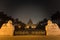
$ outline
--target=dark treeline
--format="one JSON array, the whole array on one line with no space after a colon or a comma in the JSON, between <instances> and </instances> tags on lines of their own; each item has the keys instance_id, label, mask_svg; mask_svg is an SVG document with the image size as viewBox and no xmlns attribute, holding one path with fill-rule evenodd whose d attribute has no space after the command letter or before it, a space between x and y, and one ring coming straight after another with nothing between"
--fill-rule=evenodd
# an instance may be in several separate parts
<instances>
[{"instance_id":1,"label":"dark treeline","mask_svg":"<svg viewBox=\"0 0 60 40\"><path fill-rule=\"evenodd\" d=\"M3 13L5 12L0 12L0 28L4 22L5 23L9 20L13 20L11 21L15 20L10 16L6 16L8 15Z\"/></svg>"},{"instance_id":2,"label":"dark treeline","mask_svg":"<svg viewBox=\"0 0 60 40\"><path fill-rule=\"evenodd\" d=\"M6 16L8 15L3 13L5 12L0 12L0 28L2 24L7 22L8 20L12 20L13 21L13 25L14 25L16 31L21 30L25 30L26 24L21 21L20 22L18 18L16 19L15 19L10 16ZM57 23L60 27L60 12L58 10L57 12L53 14L50 18L52 19L49 19L53 21L51 22ZM43 30L44 32L45 28L45 27L47 24L48 19L44 18L46 19L43 19L41 22L40 20L35 29L38 30ZM29 28L31 29L30 26Z\"/></svg>"},{"instance_id":3,"label":"dark treeline","mask_svg":"<svg viewBox=\"0 0 60 40\"><path fill-rule=\"evenodd\" d=\"M0 12L0 29L3 23L7 23L9 21L7 20L12 20L12 21L14 25L14 26L21 25L22 26L21 29L24 29L25 24L23 22L19 21L17 20L19 19L15 19L10 16L6 16L8 15L3 13L5 12ZM16 29L17 29L17 28L16 27Z\"/></svg>"},{"instance_id":4,"label":"dark treeline","mask_svg":"<svg viewBox=\"0 0 60 40\"><path fill-rule=\"evenodd\" d=\"M53 14L50 18L51 19L46 19L46 18L41 21L37 24L36 29L43 30L45 30L45 26L47 25L47 21L50 20L54 23L58 24L58 25L60 29L60 12L58 10L57 12Z\"/></svg>"},{"instance_id":5,"label":"dark treeline","mask_svg":"<svg viewBox=\"0 0 60 40\"><path fill-rule=\"evenodd\" d=\"M51 20L55 23L57 23L60 28L60 12L58 11L51 16Z\"/></svg>"}]
</instances>

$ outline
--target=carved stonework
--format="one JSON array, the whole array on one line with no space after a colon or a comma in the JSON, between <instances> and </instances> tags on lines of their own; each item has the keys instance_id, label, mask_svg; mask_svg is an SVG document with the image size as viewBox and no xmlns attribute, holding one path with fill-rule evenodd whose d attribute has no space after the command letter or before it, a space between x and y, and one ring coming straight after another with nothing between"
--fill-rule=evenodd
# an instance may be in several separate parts
<instances>
[{"instance_id":1,"label":"carved stonework","mask_svg":"<svg viewBox=\"0 0 60 40\"><path fill-rule=\"evenodd\" d=\"M57 24L56 23L52 23L52 21L50 20L48 20L45 30L46 30L46 35L60 35L60 30Z\"/></svg>"},{"instance_id":2,"label":"carved stonework","mask_svg":"<svg viewBox=\"0 0 60 40\"><path fill-rule=\"evenodd\" d=\"M0 35L12 36L14 31L14 26L12 25L12 21L10 20L9 19L8 23L4 23L1 28L0 31Z\"/></svg>"}]
</instances>

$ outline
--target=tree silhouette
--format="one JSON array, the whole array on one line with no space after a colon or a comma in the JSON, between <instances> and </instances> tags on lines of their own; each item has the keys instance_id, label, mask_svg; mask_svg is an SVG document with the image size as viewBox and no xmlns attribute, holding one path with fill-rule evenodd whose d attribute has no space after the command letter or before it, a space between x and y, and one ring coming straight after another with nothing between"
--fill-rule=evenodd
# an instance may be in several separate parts
<instances>
[{"instance_id":1,"label":"tree silhouette","mask_svg":"<svg viewBox=\"0 0 60 40\"><path fill-rule=\"evenodd\" d=\"M43 30L44 32L45 28L46 23L47 25L47 21L46 17L43 21L39 22L37 26L36 27L37 30Z\"/></svg>"},{"instance_id":2,"label":"tree silhouette","mask_svg":"<svg viewBox=\"0 0 60 40\"><path fill-rule=\"evenodd\" d=\"M18 30L24 30L26 25L26 24L21 21L20 20L19 22L17 18L16 21L17 22L13 23L18 25L15 25L15 29ZM18 27L20 24L21 28Z\"/></svg>"},{"instance_id":3,"label":"tree silhouette","mask_svg":"<svg viewBox=\"0 0 60 40\"><path fill-rule=\"evenodd\" d=\"M57 23L60 27L60 12L58 11L51 16L51 20L55 23Z\"/></svg>"},{"instance_id":4,"label":"tree silhouette","mask_svg":"<svg viewBox=\"0 0 60 40\"><path fill-rule=\"evenodd\" d=\"M13 20L11 21L15 20L10 16L6 16L8 15L3 13L5 12L0 12L0 28L2 24L7 22L9 20Z\"/></svg>"},{"instance_id":5,"label":"tree silhouette","mask_svg":"<svg viewBox=\"0 0 60 40\"><path fill-rule=\"evenodd\" d=\"M58 11L52 15L51 18L53 20L55 20L60 19L60 12Z\"/></svg>"}]
</instances>

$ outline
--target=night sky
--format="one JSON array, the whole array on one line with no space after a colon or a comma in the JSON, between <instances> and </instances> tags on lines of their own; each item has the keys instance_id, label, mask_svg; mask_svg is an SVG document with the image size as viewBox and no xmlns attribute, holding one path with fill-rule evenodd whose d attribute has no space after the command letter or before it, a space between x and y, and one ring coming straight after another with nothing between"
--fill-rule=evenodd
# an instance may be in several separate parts
<instances>
[{"instance_id":1,"label":"night sky","mask_svg":"<svg viewBox=\"0 0 60 40\"><path fill-rule=\"evenodd\" d=\"M17 0L0 0L0 11L2 11L6 14L13 17L13 18L17 18L21 21L25 23L26 23L30 20L28 19L32 19L33 23L36 23L44 19L44 18L48 18L48 20L50 16L57 11L60 11L60 1L59 0L55 1L56 0L49 0L51 1L47 0L39 0L41 1L33 0L35 1L31 0L27 1L28 0L21 0L23 1Z\"/></svg>"}]
</instances>

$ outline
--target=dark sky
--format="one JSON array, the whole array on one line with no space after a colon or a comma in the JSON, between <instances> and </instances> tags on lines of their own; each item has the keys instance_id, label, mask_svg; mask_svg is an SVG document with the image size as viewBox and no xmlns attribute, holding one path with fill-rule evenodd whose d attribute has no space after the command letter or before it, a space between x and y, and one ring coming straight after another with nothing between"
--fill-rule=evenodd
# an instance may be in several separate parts
<instances>
[{"instance_id":1,"label":"dark sky","mask_svg":"<svg viewBox=\"0 0 60 40\"><path fill-rule=\"evenodd\" d=\"M6 13L8 15L13 17L14 18L19 18L19 20L25 23L27 23L31 17L32 20L34 24L35 23L36 23L44 19L45 18L49 18L52 14L58 10L60 11L60 1L59 0L55 1L56 0L49 0L51 1L47 0L43 0L37 1L39 0L32 1L34 0L27 0L29 1L25 0L20 1L22 0L0 0L0 11L4 11L4 13Z\"/></svg>"}]
</instances>

